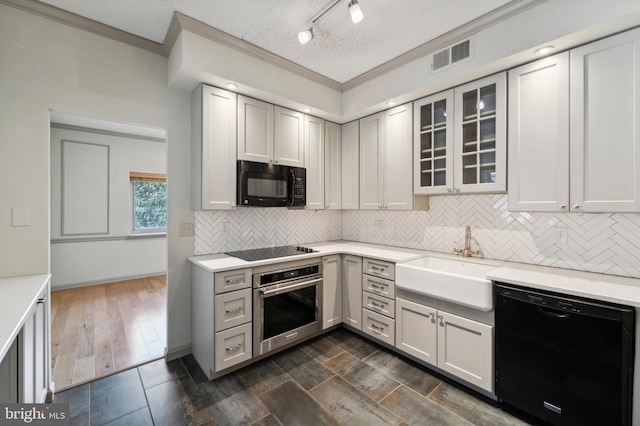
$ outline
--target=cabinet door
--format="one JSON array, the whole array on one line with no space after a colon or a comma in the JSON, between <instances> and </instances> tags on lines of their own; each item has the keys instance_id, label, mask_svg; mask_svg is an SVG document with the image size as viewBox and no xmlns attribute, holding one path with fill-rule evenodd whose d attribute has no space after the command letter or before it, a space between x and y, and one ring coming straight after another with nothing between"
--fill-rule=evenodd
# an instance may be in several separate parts
<instances>
[{"instance_id":1,"label":"cabinet door","mask_svg":"<svg viewBox=\"0 0 640 426\"><path fill-rule=\"evenodd\" d=\"M509 71L509 153L509 171L508 202L510 211L542 211L559 212L568 211L569 195L569 53L563 53L534 62Z\"/></svg>"},{"instance_id":2,"label":"cabinet door","mask_svg":"<svg viewBox=\"0 0 640 426\"><path fill-rule=\"evenodd\" d=\"M275 163L285 165L297 167L305 167L304 160L304 114L299 112L276 106L275 109L275 140L274 157Z\"/></svg>"},{"instance_id":3,"label":"cabinet door","mask_svg":"<svg viewBox=\"0 0 640 426\"><path fill-rule=\"evenodd\" d=\"M247 160L265 163L269 163L273 161L274 155L273 149L274 143L274 105L240 95L238 95L237 134L237 158L241 160Z\"/></svg>"},{"instance_id":4,"label":"cabinet door","mask_svg":"<svg viewBox=\"0 0 640 426\"><path fill-rule=\"evenodd\" d=\"M360 205L359 196L359 184L360 180L359 165L359 148L360 144L359 135L359 121L354 121L349 123L342 125L342 154L341 175L342 209L359 209Z\"/></svg>"},{"instance_id":5,"label":"cabinet door","mask_svg":"<svg viewBox=\"0 0 640 426\"><path fill-rule=\"evenodd\" d=\"M342 287L341 264L341 260L339 255L328 256L323 258L323 329L325 329L342 323Z\"/></svg>"},{"instance_id":6,"label":"cabinet door","mask_svg":"<svg viewBox=\"0 0 640 426\"><path fill-rule=\"evenodd\" d=\"M574 49L570 53L570 128L571 210L577 212L640 212L640 122L640 42L640 30L631 31Z\"/></svg>"},{"instance_id":7,"label":"cabinet door","mask_svg":"<svg viewBox=\"0 0 640 426\"><path fill-rule=\"evenodd\" d=\"M413 206L413 186L412 181L413 177L412 168L413 164L412 157L413 151L412 118L413 112L411 102L391 109L385 112L384 162L383 195L383 204L385 209L398 210L411 210Z\"/></svg>"},{"instance_id":8,"label":"cabinet door","mask_svg":"<svg viewBox=\"0 0 640 426\"><path fill-rule=\"evenodd\" d=\"M305 146L306 184L306 208L311 209L324 209L325 204L324 200L325 190L325 171L324 162L325 156L324 151L324 120L307 115L305 115L304 127L305 137Z\"/></svg>"},{"instance_id":9,"label":"cabinet door","mask_svg":"<svg viewBox=\"0 0 640 426\"><path fill-rule=\"evenodd\" d=\"M194 210L226 210L236 208L236 144L237 126L236 122L237 106L237 94L203 85L193 95L192 103L193 111L192 160L192 202Z\"/></svg>"},{"instance_id":10,"label":"cabinet door","mask_svg":"<svg viewBox=\"0 0 640 426\"><path fill-rule=\"evenodd\" d=\"M468 382L493 393L493 327L439 310L437 314L438 330L437 334L438 346L438 367Z\"/></svg>"},{"instance_id":11,"label":"cabinet door","mask_svg":"<svg viewBox=\"0 0 640 426\"><path fill-rule=\"evenodd\" d=\"M362 258L348 255L343 257L343 322L348 325L359 330L362 330Z\"/></svg>"},{"instance_id":12,"label":"cabinet door","mask_svg":"<svg viewBox=\"0 0 640 426\"><path fill-rule=\"evenodd\" d=\"M504 72L455 88L454 93L454 105L455 109L454 126L454 191L467 193L490 192L504 192L506 188L506 75Z\"/></svg>"},{"instance_id":13,"label":"cabinet door","mask_svg":"<svg viewBox=\"0 0 640 426\"><path fill-rule=\"evenodd\" d=\"M0 363L0 403L10 403L14 404L19 402L19 373L18 350L19 340L17 337Z\"/></svg>"},{"instance_id":14,"label":"cabinet door","mask_svg":"<svg viewBox=\"0 0 640 426\"><path fill-rule=\"evenodd\" d=\"M383 113L379 113L360 120L360 210L383 208L383 162L382 164L384 141L384 117Z\"/></svg>"},{"instance_id":15,"label":"cabinet door","mask_svg":"<svg viewBox=\"0 0 640 426\"><path fill-rule=\"evenodd\" d=\"M451 90L427 97L414 102L414 194L441 194L453 192L453 88Z\"/></svg>"},{"instance_id":16,"label":"cabinet door","mask_svg":"<svg viewBox=\"0 0 640 426\"><path fill-rule=\"evenodd\" d=\"M437 363L437 338L436 309L423 305L401 299L396 299L396 347L401 350L417 358L435 366Z\"/></svg>"},{"instance_id":17,"label":"cabinet door","mask_svg":"<svg viewBox=\"0 0 640 426\"><path fill-rule=\"evenodd\" d=\"M326 209L341 209L341 137L342 133L341 126L335 123L329 122L325 122L324 160L325 172L324 176L325 190L324 200Z\"/></svg>"}]
</instances>

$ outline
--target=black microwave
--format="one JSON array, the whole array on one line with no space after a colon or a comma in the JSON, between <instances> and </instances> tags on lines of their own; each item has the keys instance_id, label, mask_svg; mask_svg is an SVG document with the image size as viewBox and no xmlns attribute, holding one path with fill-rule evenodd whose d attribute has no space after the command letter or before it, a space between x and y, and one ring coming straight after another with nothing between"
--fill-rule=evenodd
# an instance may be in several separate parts
<instances>
[{"instance_id":1,"label":"black microwave","mask_svg":"<svg viewBox=\"0 0 640 426\"><path fill-rule=\"evenodd\" d=\"M244 206L279 207L283 206L290 207L302 207L306 205L306 169L302 168L240 160L237 161L237 205Z\"/></svg>"}]
</instances>

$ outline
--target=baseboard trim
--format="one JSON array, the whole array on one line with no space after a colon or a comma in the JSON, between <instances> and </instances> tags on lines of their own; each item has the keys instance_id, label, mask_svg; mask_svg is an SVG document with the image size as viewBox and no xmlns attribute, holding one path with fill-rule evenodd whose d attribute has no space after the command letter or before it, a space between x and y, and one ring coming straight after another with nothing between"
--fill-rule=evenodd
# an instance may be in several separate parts
<instances>
[{"instance_id":1,"label":"baseboard trim","mask_svg":"<svg viewBox=\"0 0 640 426\"><path fill-rule=\"evenodd\" d=\"M167 350L165 357L166 361L171 361L182 357L188 355L192 353L192 346L193 345L189 344L171 350Z\"/></svg>"},{"instance_id":2,"label":"baseboard trim","mask_svg":"<svg viewBox=\"0 0 640 426\"><path fill-rule=\"evenodd\" d=\"M147 278L161 275L165 275L168 273L165 271L160 271L162 272L149 273L141 275L127 276L114 277L106 279L97 280L74 283L70 283L58 285L52 285L51 290L53 291L60 290L83 287L98 285L117 282L129 280L134 279Z\"/></svg>"}]
</instances>

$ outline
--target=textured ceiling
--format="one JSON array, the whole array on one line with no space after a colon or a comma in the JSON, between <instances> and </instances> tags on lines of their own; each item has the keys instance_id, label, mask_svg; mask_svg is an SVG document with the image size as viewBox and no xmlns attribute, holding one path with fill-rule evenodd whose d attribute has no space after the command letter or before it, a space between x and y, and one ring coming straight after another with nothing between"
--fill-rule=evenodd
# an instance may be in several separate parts
<instances>
[{"instance_id":1,"label":"textured ceiling","mask_svg":"<svg viewBox=\"0 0 640 426\"><path fill-rule=\"evenodd\" d=\"M159 43L163 42L174 12L177 11L341 83L349 80L416 47L507 4L511 0L359 0L365 19L356 25L351 22L347 8L348 0L343 0L314 25L315 39L303 46L297 40L297 33L305 29L313 16L330 2L326 0L73 0L40 0L43 2Z\"/></svg>"}]
</instances>

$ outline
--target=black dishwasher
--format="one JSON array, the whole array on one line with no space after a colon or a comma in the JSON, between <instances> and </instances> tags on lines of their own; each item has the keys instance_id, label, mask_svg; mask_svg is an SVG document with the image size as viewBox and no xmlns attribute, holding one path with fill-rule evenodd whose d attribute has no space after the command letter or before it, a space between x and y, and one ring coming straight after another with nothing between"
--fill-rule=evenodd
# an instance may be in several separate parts
<instances>
[{"instance_id":1,"label":"black dishwasher","mask_svg":"<svg viewBox=\"0 0 640 426\"><path fill-rule=\"evenodd\" d=\"M635 310L630 307L518 287L508 284L496 283L495 339L496 395L502 403L554 425L631 425L635 321Z\"/></svg>"}]
</instances>

